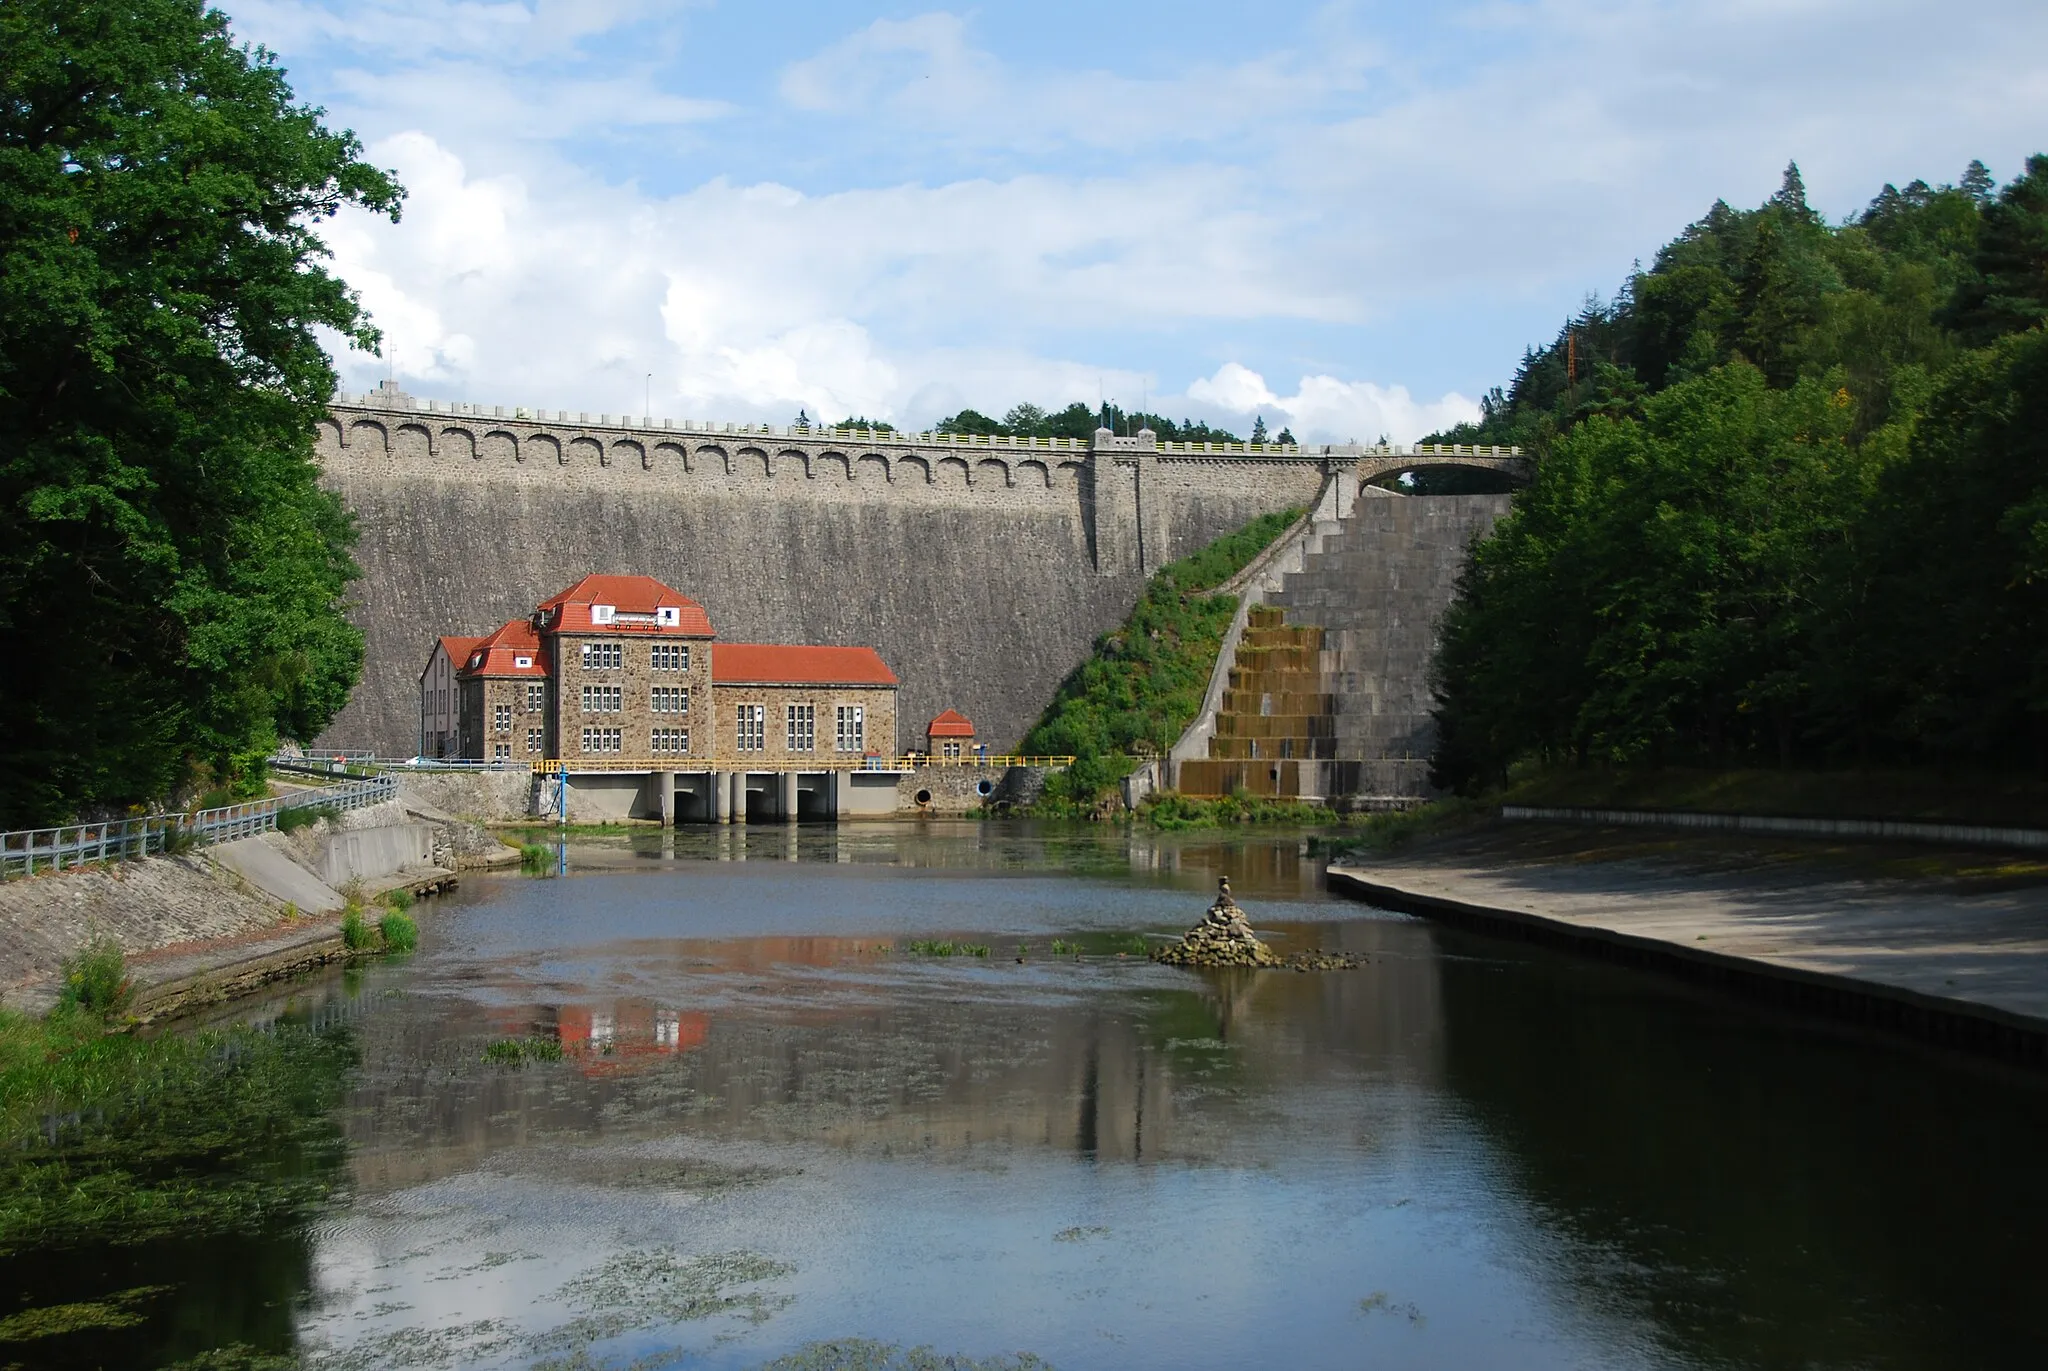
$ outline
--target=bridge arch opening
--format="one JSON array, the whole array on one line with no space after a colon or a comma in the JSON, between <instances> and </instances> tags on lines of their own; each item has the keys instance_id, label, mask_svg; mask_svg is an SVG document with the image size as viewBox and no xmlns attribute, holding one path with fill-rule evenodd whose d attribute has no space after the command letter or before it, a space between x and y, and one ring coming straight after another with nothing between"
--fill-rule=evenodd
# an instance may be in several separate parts
<instances>
[{"instance_id":1,"label":"bridge arch opening","mask_svg":"<svg viewBox=\"0 0 2048 1371\"><path fill-rule=\"evenodd\" d=\"M1410 496L1439 495L1490 495L1511 494L1525 487L1528 481L1516 472L1500 466L1435 461L1424 464L1395 467L1372 473L1361 481L1361 487L1375 487Z\"/></svg>"}]
</instances>

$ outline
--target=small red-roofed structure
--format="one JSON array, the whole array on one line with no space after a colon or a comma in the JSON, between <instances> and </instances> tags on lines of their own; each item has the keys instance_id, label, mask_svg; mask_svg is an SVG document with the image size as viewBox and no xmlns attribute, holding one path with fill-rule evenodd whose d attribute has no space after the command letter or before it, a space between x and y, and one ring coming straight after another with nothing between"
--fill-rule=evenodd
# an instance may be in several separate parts
<instances>
[{"instance_id":1,"label":"small red-roofed structure","mask_svg":"<svg viewBox=\"0 0 2048 1371\"><path fill-rule=\"evenodd\" d=\"M956 710L948 708L932 719L926 729L928 754L932 757L944 760L961 758L974 752L975 728L967 718Z\"/></svg>"}]
</instances>

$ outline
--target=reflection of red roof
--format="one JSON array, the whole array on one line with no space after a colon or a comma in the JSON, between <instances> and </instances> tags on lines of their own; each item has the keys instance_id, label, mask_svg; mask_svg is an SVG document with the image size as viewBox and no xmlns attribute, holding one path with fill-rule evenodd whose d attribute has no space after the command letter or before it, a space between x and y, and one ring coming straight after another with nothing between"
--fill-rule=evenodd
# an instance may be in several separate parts
<instances>
[{"instance_id":1,"label":"reflection of red roof","mask_svg":"<svg viewBox=\"0 0 2048 1371\"><path fill-rule=\"evenodd\" d=\"M459 671L466 665L466 660L477 644L483 641L481 637L445 635L437 639L439 648L448 658L454 668ZM430 653L428 667L422 669L422 677L432 665L432 657Z\"/></svg>"},{"instance_id":2,"label":"reflection of red roof","mask_svg":"<svg viewBox=\"0 0 2048 1371\"><path fill-rule=\"evenodd\" d=\"M709 637L714 632L702 605L649 576L591 574L541 603L538 608L549 616L545 627L554 632L599 632L626 631ZM596 623L593 618L593 606L609 606L617 615L611 623ZM672 625L658 622L661 609L676 610Z\"/></svg>"},{"instance_id":3,"label":"reflection of red roof","mask_svg":"<svg viewBox=\"0 0 2048 1371\"><path fill-rule=\"evenodd\" d=\"M931 720L926 731L929 737L956 737L971 738L976 731L970 721L956 710L949 708Z\"/></svg>"},{"instance_id":4,"label":"reflection of red roof","mask_svg":"<svg viewBox=\"0 0 2048 1371\"><path fill-rule=\"evenodd\" d=\"M542 677L546 675L539 638L530 620L521 618L508 621L492 633L481 639L472 640L467 656L457 660L457 672L466 677Z\"/></svg>"},{"instance_id":5,"label":"reflection of red roof","mask_svg":"<svg viewBox=\"0 0 2048 1371\"><path fill-rule=\"evenodd\" d=\"M712 650L712 677L715 684L896 686L899 681L871 647L794 646L718 643Z\"/></svg>"}]
</instances>

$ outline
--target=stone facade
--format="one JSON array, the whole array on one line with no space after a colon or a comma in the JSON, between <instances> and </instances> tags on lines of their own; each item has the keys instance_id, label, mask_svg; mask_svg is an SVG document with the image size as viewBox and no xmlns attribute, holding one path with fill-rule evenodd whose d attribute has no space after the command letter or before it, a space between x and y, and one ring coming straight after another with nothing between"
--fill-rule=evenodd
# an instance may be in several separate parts
<instances>
[{"instance_id":1,"label":"stone facade","mask_svg":"<svg viewBox=\"0 0 2048 1371\"><path fill-rule=\"evenodd\" d=\"M896 757L896 687L829 683L793 685L719 681L715 688L714 699L717 755L737 766L749 763L775 765L813 760L823 765L843 765L867 755ZM760 709L759 748L742 746L740 708ZM858 710L859 741L852 736L853 717L847 719L846 745L842 747L841 710ZM791 709L808 710L809 747L801 745L806 732L804 715L797 716L795 733L798 746L792 747ZM751 726L746 741L754 741Z\"/></svg>"},{"instance_id":2,"label":"stone facade","mask_svg":"<svg viewBox=\"0 0 2048 1371\"><path fill-rule=\"evenodd\" d=\"M551 754L566 759L612 755L639 758L673 758L680 764L714 755L710 640L653 640L595 631L555 637L561 663L555 674L558 695ZM610 746L614 732L619 745Z\"/></svg>"}]
</instances>

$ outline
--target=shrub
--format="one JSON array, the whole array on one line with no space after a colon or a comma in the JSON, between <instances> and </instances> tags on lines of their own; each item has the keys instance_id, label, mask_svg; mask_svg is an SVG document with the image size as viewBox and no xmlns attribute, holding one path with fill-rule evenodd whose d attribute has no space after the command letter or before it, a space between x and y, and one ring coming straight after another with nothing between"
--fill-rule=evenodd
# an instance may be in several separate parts
<instances>
[{"instance_id":1,"label":"shrub","mask_svg":"<svg viewBox=\"0 0 2048 1371\"><path fill-rule=\"evenodd\" d=\"M554 852L544 844L532 843L521 843L519 847L521 870L530 874L544 874L554 863Z\"/></svg>"},{"instance_id":2,"label":"shrub","mask_svg":"<svg viewBox=\"0 0 2048 1371\"><path fill-rule=\"evenodd\" d=\"M379 930L385 948L390 951L409 952L416 948L418 935L417 924L409 915L394 909L383 916L379 923Z\"/></svg>"},{"instance_id":3,"label":"shrub","mask_svg":"<svg viewBox=\"0 0 2048 1371\"><path fill-rule=\"evenodd\" d=\"M383 900L389 908L401 912L409 910L414 905L414 897L411 891L404 887L397 887L385 893Z\"/></svg>"},{"instance_id":4,"label":"shrub","mask_svg":"<svg viewBox=\"0 0 2048 1371\"><path fill-rule=\"evenodd\" d=\"M59 997L59 1006L102 1017L110 1017L125 1010L132 998L132 983L125 970L125 958L120 946L110 938L98 935L62 964L63 982Z\"/></svg>"},{"instance_id":5,"label":"shrub","mask_svg":"<svg viewBox=\"0 0 2048 1371\"><path fill-rule=\"evenodd\" d=\"M329 805L315 805L283 809L277 815L277 827L280 832L291 833L303 828L310 827L324 820L334 819L340 811Z\"/></svg>"},{"instance_id":6,"label":"shrub","mask_svg":"<svg viewBox=\"0 0 2048 1371\"><path fill-rule=\"evenodd\" d=\"M360 906L352 903L344 911L341 928L345 948L351 952L367 950L372 943L372 934Z\"/></svg>"}]
</instances>

